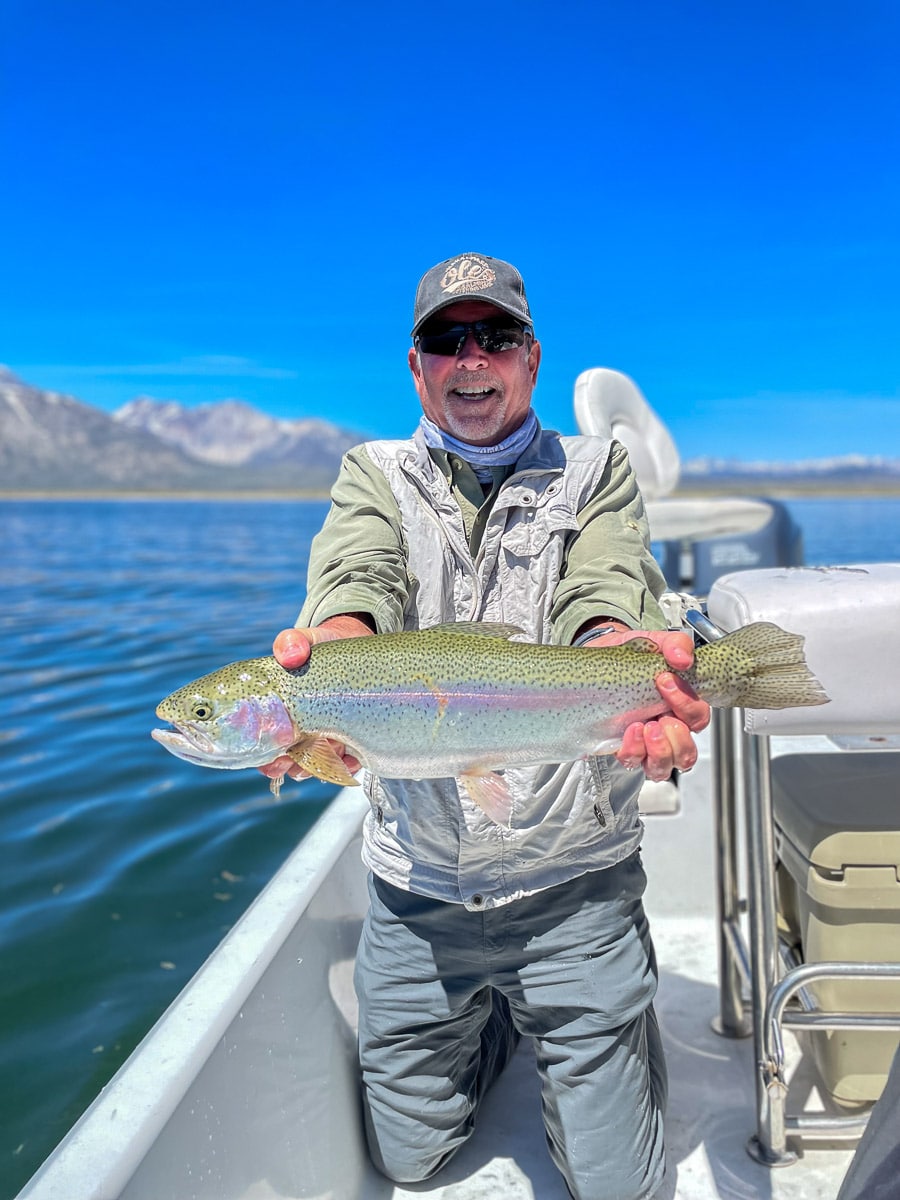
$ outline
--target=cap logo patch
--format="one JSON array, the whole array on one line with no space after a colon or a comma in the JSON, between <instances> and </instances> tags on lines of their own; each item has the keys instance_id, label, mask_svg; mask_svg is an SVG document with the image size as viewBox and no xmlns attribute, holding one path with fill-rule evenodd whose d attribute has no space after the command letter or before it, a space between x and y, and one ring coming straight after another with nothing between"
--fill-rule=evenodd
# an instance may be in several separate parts
<instances>
[{"instance_id":1,"label":"cap logo patch","mask_svg":"<svg viewBox=\"0 0 900 1200\"><path fill-rule=\"evenodd\" d=\"M465 256L457 259L447 268L440 282L440 288L444 294L452 296L484 291L492 287L496 278L495 271L482 259L475 256Z\"/></svg>"}]
</instances>

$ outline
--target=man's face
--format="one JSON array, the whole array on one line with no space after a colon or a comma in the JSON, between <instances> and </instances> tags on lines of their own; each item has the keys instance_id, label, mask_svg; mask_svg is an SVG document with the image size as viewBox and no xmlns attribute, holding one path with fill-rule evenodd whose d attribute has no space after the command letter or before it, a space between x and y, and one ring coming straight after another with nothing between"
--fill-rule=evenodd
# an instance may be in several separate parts
<instances>
[{"instance_id":1,"label":"man's face","mask_svg":"<svg viewBox=\"0 0 900 1200\"><path fill-rule=\"evenodd\" d=\"M537 340L517 348L491 353L480 348L471 331L455 356L420 353L413 347L409 352L409 364L424 413L435 424L458 439L473 445L493 445L505 439L521 425L529 410L540 363L540 346ZM505 315L503 311L486 302L473 300L456 303L440 311L435 317L443 323L469 323Z\"/></svg>"}]
</instances>

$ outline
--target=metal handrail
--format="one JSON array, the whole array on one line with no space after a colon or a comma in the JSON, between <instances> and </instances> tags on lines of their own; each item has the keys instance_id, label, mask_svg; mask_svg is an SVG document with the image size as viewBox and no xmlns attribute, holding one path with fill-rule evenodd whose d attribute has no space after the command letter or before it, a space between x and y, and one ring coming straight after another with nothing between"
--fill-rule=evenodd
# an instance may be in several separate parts
<instances>
[{"instance_id":1,"label":"metal handrail","mask_svg":"<svg viewBox=\"0 0 900 1200\"><path fill-rule=\"evenodd\" d=\"M744 760L749 862L758 875L749 897L752 976L751 999L757 1067L757 1133L747 1147L754 1159L771 1166L791 1164L797 1157L786 1145L789 1133L799 1137L827 1136L835 1140L855 1140L861 1133L867 1119L856 1114L836 1115L804 1114L788 1117L785 1110L788 1088L785 1080L782 1028L900 1029L900 1014L785 1012L787 1001L796 993L809 1003L803 991L813 979L837 976L848 978L900 978L900 963L809 963L793 968L780 980L778 974L774 868L775 859L768 737L743 733L742 754Z\"/></svg>"},{"instance_id":2,"label":"metal handrail","mask_svg":"<svg viewBox=\"0 0 900 1200\"><path fill-rule=\"evenodd\" d=\"M865 1029L900 1030L900 1014L832 1012L817 1008L806 989L812 980L831 977L900 979L900 963L807 962L790 968L779 980L779 952L791 953L779 940L776 920L775 853L771 789L769 737L744 732L742 710L714 710L712 715L713 791L719 968L719 1011L713 1026L722 1036L738 1037L753 1033L755 1053L757 1131L746 1148L753 1158L768 1166L788 1165L798 1158L787 1146L787 1137L822 1137L834 1141L858 1140L865 1127L869 1114L786 1113L787 1086L782 1030ZM738 808L744 809L748 881L745 907L739 891ZM705 642L717 640L725 634L700 611L686 611L685 620ZM749 937L745 939L740 918L746 906ZM802 1009L786 1012L787 1004L796 995ZM743 991L749 989L749 1006Z\"/></svg>"}]
</instances>

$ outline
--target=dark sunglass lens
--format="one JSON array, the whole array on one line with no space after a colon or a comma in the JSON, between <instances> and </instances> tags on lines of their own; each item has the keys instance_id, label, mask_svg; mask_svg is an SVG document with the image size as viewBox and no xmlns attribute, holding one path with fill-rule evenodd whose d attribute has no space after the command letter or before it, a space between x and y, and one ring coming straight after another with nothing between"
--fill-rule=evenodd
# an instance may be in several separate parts
<instances>
[{"instance_id":1,"label":"dark sunglass lens","mask_svg":"<svg viewBox=\"0 0 900 1200\"><path fill-rule=\"evenodd\" d=\"M524 330L520 327L491 327L476 332L476 336L481 347L491 353L497 353L520 347L524 344L525 338Z\"/></svg>"},{"instance_id":2,"label":"dark sunglass lens","mask_svg":"<svg viewBox=\"0 0 900 1200\"><path fill-rule=\"evenodd\" d=\"M449 326L433 326L421 333L418 338L418 347L423 353L446 356L457 355L471 330L479 346L490 354L521 347L525 340L525 329L521 326L512 324L505 318L465 324L457 324Z\"/></svg>"},{"instance_id":3,"label":"dark sunglass lens","mask_svg":"<svg viewBox=\"0 0 900 1200\"><path fill-rule=\"evenodd\" d=\"M451 356L456 354L461 344L466 332L462 326L448 329L420 333L418 340L419 349L425 353L446 356Z\"/></svg>"}]
</instances>

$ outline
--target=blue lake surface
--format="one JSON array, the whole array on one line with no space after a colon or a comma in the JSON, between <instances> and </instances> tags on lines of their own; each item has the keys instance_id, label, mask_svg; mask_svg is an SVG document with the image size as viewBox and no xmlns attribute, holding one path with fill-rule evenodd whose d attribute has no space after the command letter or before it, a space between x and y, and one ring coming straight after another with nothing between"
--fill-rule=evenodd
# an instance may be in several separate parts
<instances>
[{"instance_id":1,"label":"blue lake surface","mask_svg":"<svg viewBox=\"0 0 900 1200\"><path fill-rule=\"evenodd\" d=\"M286 784L277 804L259 773L206 771L175 759L149 738L156 702L176 687L231 660L268 653L274 632L293 623L303 599L309 543L327 508L319 502L127 501L0 501L0 964L0 1199L15 1194L277 869L335 793L319 783ZM816 565L900 559L900 497L789 500L789 509L803 528L807 562Z\"/></svg>"}]
</instances>

